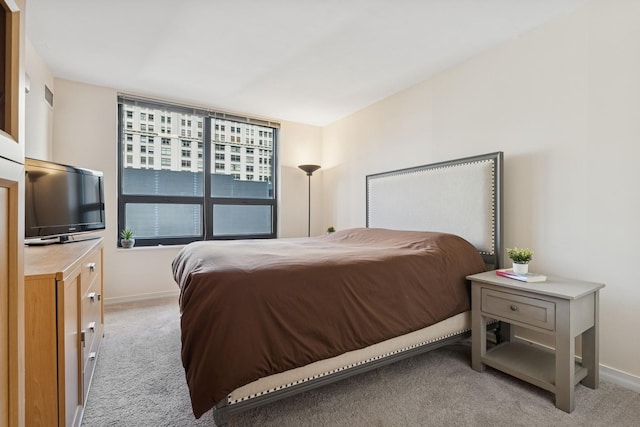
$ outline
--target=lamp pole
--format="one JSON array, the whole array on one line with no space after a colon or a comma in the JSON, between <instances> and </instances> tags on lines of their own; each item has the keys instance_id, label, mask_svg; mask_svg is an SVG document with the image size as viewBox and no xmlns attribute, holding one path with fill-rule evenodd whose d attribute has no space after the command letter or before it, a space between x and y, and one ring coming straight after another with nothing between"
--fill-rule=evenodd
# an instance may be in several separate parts
<instances>
[{"instance_id":1,"label":"lamp pole","mask_svg":"<svg viewBox=\"0 0 640 427\"><path fill-rule=\"evenodd\" d=\"M310 230L311 208L311 193L310 180L312 175L315 170L321 169L319 165L304 164L297 166L306 173L308 177L308 237L310 237Z\"/></svg>"}]
</instances>

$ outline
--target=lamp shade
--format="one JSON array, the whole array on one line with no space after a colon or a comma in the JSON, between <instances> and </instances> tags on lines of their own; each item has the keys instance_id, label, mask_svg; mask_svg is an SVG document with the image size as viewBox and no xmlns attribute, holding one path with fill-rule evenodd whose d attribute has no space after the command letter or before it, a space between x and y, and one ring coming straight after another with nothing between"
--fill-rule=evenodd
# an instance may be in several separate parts
<instances>
[{"instance_id":1,"label":"lamp shade","mask_svg":"<svg viewBox=\"0 0 640 427\"><path fill-rule=\"evenodd\" d=\"M297 166L300 168L300 169L307 173L308 176L311 176L316 170L320 169L321 166L319 165L308 164L305 164Z\"/></svg>"}]
</instances>

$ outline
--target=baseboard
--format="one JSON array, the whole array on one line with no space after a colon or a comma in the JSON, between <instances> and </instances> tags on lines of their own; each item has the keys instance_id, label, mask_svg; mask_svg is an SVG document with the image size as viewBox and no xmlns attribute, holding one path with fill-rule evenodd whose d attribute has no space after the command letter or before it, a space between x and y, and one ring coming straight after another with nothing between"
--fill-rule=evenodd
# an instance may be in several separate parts
<instances>
[{"instance_id":1,"label":"baseboard","mask_svg":"<svg viewBox=\"0 0 640 427\"><path fill-rule=\"evenodd\" d=\"M604 365L600 365L599 371L601 380L607 381L633 391L640 392L640 377L635 376L618 370Z\"/></svg>"},{"instance_id":2,"label":"baseboard","mask_svg":"<svg viewBox=\"0 0 640 427\"><path fill-rule=\"evenodd\" d=\"M122 297L118 297L104 298L104 302L105 306L110 306L143 301L171 297L179 297L179 291L170 291L150 293L144 294L130 295Z\"/></svg>"}]
</instances>

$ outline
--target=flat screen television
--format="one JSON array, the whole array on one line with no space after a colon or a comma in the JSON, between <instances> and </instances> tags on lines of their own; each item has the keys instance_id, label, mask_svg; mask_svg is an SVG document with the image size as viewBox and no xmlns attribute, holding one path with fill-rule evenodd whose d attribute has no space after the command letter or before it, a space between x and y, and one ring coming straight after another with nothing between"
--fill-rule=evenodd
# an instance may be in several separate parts
<instances>
[{"instance_id":1,"label":"flat screen television","mask_svg":"<svg viewBox=\"0 0 640 427\"><path fill-rule=\"evenodd\" d=\"M25 236L27 244L63 243L72 240L71 236L105 229L104 185L102 172L41 160L26 158L25 163Z\"/></svg>"}]
</instances>

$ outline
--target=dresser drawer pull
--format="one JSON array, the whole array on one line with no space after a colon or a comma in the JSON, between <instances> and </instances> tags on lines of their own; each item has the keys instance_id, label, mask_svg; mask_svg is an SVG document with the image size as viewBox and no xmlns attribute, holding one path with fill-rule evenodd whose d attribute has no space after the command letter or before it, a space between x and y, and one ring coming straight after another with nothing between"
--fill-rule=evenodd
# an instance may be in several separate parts
<instances>
[{"instance_id":1,"label":"dresser drawer pull","mask_svg":"<svg viewBox=\"0 0 640 427\"><path fill-rule=\"evenodd\" d=\"M96 298L96 293L94 292L92 292L88 294L88 298L89 298L91 302L94 302Z\"/></svg>"},{"instance_id":2,"label":"dresser drawer pull","mask_svg":"<svg viewBox=\"0 0 640 427\"><path fill-rule=\"evenodd\" d=\"M513 311L518 311L519 309L517 305L511 305L510 308Z\"/></svg>"},{"instance_id":3,"label":"dresser drawer pull","mask_svg":"<svg viewBox=\"0 0 640 427\"><path fill-rule=\"evenodd\" d=\"M95 272L96 263L93 262L88 264L88 269L89 267L90 272Z\"/></svg>"},{"instance_id":4,"label":"dresser drawer pull","mask_svg":"<svg viewBox=\"0 0 640 427\"><path fill-rule=\"evenodd\" d=\"M90 361L94 361L96 358L96 352L91 352L89 355L89 359Z\"/></svg>"},{"instance_id":5,"label":"dresser drawer pull","mask_svg":"<svg viewBox=\"0 0 640 427\"><path fill-rule=\"evenodd\" d=\"M88 326L88 328L91 332L95 332L95 322L90 322Z\"/></svg>"}]
</instances>

